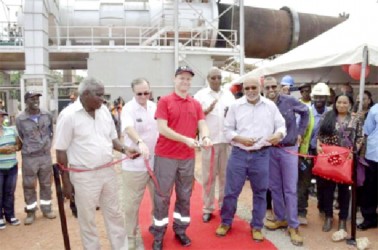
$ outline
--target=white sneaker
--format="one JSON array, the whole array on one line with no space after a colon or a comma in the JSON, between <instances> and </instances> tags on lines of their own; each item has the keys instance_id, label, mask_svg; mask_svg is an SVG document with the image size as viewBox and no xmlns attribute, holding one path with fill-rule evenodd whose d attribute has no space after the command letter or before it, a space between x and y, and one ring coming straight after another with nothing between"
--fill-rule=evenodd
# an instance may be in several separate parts
<instances>
[{"instance_id":1,"label":"white sneaker","mask_svg":"<svg viewBox=\"0 0 378 250\"><path fill-rule=\"evenodd\" d=\"M4 219L0 219L0 230L7 228L6 227L6 225Z\"/></svg>"},{"instance_id":2,"label":"white sneaker","mask_svg":"<svg viewBox=\"0 0 378 250\"><path fill-rule=\"evenodd\" d=\"M307 225L308 223L307 218L306 217L298 216L298 220L301 226L302 225Z\"/></svg>"},{"instance_id":3,"label":"white sneaker","mask_svg":"<svg viewBox=\"0 0 378 250\"><path fill-rule=\"evenodd\" d=\"M7 222L13 226L21 225L19 224L21 223L20 220L14 217L12 218Z\"/></svg>"}]
</instances>

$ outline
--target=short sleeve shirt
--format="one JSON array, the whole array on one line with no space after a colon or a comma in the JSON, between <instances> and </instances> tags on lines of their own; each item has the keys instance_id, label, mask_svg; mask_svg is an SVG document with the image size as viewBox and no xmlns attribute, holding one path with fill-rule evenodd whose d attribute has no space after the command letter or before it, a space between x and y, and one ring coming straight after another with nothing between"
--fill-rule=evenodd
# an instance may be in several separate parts
<instances>
[{"instance_id":1,"label":"short sleeve shirt","mask_svg":"<svg viewBox=\"0 0 378 250\"><path fill-rule=\"evenodd\" d=\"M113 160L113 146L112 141L117 138L117 134L113 120L109 111L105 105L95 111L95 118L92 117L85 111L80 100L65 108L64 112L61 112L58 118L56 133L55 148L58 150L62 150L67 151L67 155L69 164L75 166L80 166L88 168L94 168L108 163Z\"/></svg>"},{"instance_id":2,"label":"short sleeve shirt","mask_svg":"<svg viewBox=\"0 0 378 250\"><path fill-rule=\"evenodd\" d=\"M175 93L160 98L155 116L156 119L166 120L169 128L180 134L195 139L199 120L204 120L205 117L201 107L200 103L190 96L189 95L185 98L180 97ZM195 155L194 149L189 147L184 143L171 140L159 133L159 136L155 150L157 156L175 159L193 159Z\"/></svg>"}]
</instances>

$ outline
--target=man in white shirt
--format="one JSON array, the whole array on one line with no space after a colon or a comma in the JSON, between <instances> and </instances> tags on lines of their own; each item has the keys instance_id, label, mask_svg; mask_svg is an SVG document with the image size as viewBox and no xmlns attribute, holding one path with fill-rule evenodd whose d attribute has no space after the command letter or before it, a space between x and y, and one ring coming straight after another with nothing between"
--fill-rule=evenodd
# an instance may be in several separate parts
<instances>
[{"instance_id":1,"label":"man in white shirt","mask_svg":"<svg viewBox=\"0 0 378 250\"><path fill-rule=\"evenodd\" d=\"M259 242L263 241L264 237L261 230L263 226L263 221L266 211L266 194L269 183L269 165L270 151L269 146L278 144L286 135L285 121L275 103L260 95L261 91L260 83L258 77L247 77L243 84L243 91L245 95L233 103L227 113L224 126L225 135L227 139L233 146L227 165L225 195L221 211L221 223L216 232L216 236L225 236L231 228L232 223L237 206L237 201L245 182L247 175L253 192L253 202L252 219L250 223L252 240Z\"/></svg>"},{"instance_id":2,"label":"man in white shirt","mask_svg":"<svg viewBox=\"0 0 378 250\"><path fill-rule=\"evenodd\" d=\"M138 148L143 157L139 157L135 159L128 159L122 162L124 193L125 198L124 201L126 229L128 237L129 249L139 249L139 246L142 241L138 224L139 218L139 209L146 187L148 187L152 204L153 202L154 184L147 170L145 160L149 161L149 166L153 169L154 150L158 136L157 123L154 117L156 109L156 104L149 100L151 92L149 83L146 79L138 78L132 81L131 85L134 95L133 99L127 103L122 110L121 119L121 130L125 133L124 142L127 147Z\"/></svg>"},{"instance_id":3,"label":"man in white shirt","mask_svg":"<svg viewBox=\"0 0 378 250\"><path fill-rule=\"evenodd\" d=\"M96 204L100 204L107 227L108 236L110 240L112 249L127 249L128 245L124 222L119 203L116 171L111 167L102 167L108 164L111 165L113 158L113 149L132 157L137 152L121 144L117 137L117 133L110 113L104 104L104 86L100 81L89 77L80 82L79 90L79 99L64 110L59 116L56 131L56 141L55 145L57 158L57 162L62 165L82 170L82 172L63 172L63 191L66 198L70 199L72 194L72 185L75 189L75 200L79 216L78 217L83 248L87 250L100 249L101 247L95 220Z\"/></svg>"},{"instance_id":4,"label":"man in white shirt","mask_svg":"<svg viewBox=\"0 0 378 250\"><path fill-rule=\"evenodd\" d=\"M228 90L221 87L222 76L220 71L217 67L213 67L208 71L207 79L209 86L198 91L194 96L195 99L199 101L206 117L205 119L207 126L212 129L209 132L209 137L213 143L214 151L214 164L213 169L210 169L211 150L202 150L202 173L203 195L203 222L207 223L211 220L214 209L215 187L215 177L218 176L218 182L219 196L218 200L219 208L221 208L224 196L224 190L226 170L226 164L230 151L230 146L224 135L223 130L224 119L228 109L235 99L232 93Z\"/></svg>"}]
</instances>

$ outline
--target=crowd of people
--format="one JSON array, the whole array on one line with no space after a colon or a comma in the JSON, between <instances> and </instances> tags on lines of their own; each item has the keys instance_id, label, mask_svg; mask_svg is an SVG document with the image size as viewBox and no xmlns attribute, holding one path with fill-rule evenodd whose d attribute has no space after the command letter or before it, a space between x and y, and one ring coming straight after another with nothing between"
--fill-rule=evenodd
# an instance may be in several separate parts
<instances>
[{"instance_id":1,"label":"crowd of people","mask_svg":"<svg viewBox=\"0 0 378 250\"><path fill-rule=\"evenodd\" d=\"M203 210L202 221L206 224L213 219L215 211L220 211L221 222L214 233L220 237L225 237L231 229L239 197L245 182L249 181L253 193L252 216L249 233L253 241L262 242L265 238L262 228L272 230L287 228L292 245L300 246L304 243L299 227L308 224L307 215L309 193L312 179L316 177L316 191L319 212L325 219L321 230L327 232L332 230L336 188L339 213L337 230L347 231L347 219L349 215L350 193L349 186L312 174L314 163L312 156L323 153L323 145L335 145L358 151L358 160L364 177L358 190L358 202L364 221L357 226L361 231L377 227L378 110L369 91L364 92L361 112L355 108L351 85L343 85L338 96L326 83L303 84L298 87L301 97L297 99L291 95L295 80L290 76L285 76L280 81L268 75L264 79L248 76L241 85L242 94L234 95L222 85L222 71L215 67L209 69L206 80L208 84L194 95L190 95L191 81L195 74L188 66L180 66L175 72L173 79L174 92L160 98L156 105L152 100L150 82L144 78L134 79L131 83L133 98L126 104L121 97L114 102L114 108L107 107L104 98L105 86L97 79L88 76L80 84L77 91L72 93L71 103L59 114L54 132L52 115L39 107L39 93L28 91L24 97L26 108L16 119L16 128L0 125L0 229L5 229L6 224L18 225L22 222L15 217L14 198L18 167L16 151L22 150L22 184L24 193L26 217L24 221L25 226L33 224L36 218L36 212L39 208L45 218L52 219L57 218L52 207L51 187L52 161L51 154L52 140L54 135L57 164L75 171L62 171L63 195L70 200L73 213L78 219L83 249L101 249L95 218L96 208L101 208L112 249L136 249L142 244L141 231L138 222L139 211L144 193L148 188L152 204L150 233L154 236L152 250L164 249L164 238L169 222L170 199L174 188L176 196L173 215L173 230L177 241L183 246L191 246L191 239L186 232L191 220L190 205L194 179L195 150L200 149L202 160ZM113 149L125 155L122 163L123 205L118 196L117 173L113 165ZM0 109L0 124L8 113ZM35 184L39 181L39 203Z\"/></svg>"}]
</instances>

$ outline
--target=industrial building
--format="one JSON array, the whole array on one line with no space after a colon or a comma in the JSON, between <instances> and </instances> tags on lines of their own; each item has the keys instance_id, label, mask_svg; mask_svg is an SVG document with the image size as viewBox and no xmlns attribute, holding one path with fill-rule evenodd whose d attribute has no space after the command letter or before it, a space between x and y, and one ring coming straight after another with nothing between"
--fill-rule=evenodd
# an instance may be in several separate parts
<instances>
[{"instance_id":1,"label":"industrial building","mask_svg":"<svg viewBox=\"0 0 378 250\"><path fill-rule=\"evenodd\" d=\"M25 109L22 97L27 90L34 90L42 93L41 106L57 114L60 100L64 100L69 89L73 87L73 78L76 70L87 70L88 75L101 79L106 84L106 95L111 101L120 96L125 100L131 99L130 81L137 77L144 77L149 80L155 97L167 94L173 90L172 78L176 67L180 65L187 65L194 69L196 74L192 84L193 93L205 85L207 70L214 65L226 68L236 61L240 67L240 74L244 73L244 57L266 58L283 53L307 41L346 19L299 13L288 7L276 10L245 6L243 0L235 0L233 4L222 4L221 1L197 0L187 1L179 0L26 0L21 2L17 12L17 22L8 21L0 23L0 69L3 73L4 84L0 88L1 94L11 115L17 114L17 109ZM19 84L11 86L8 72L17 70L22 72ZM57 82L51 75L51 70L63 70L63 82Z\"/></svg>"}]
</instances>

